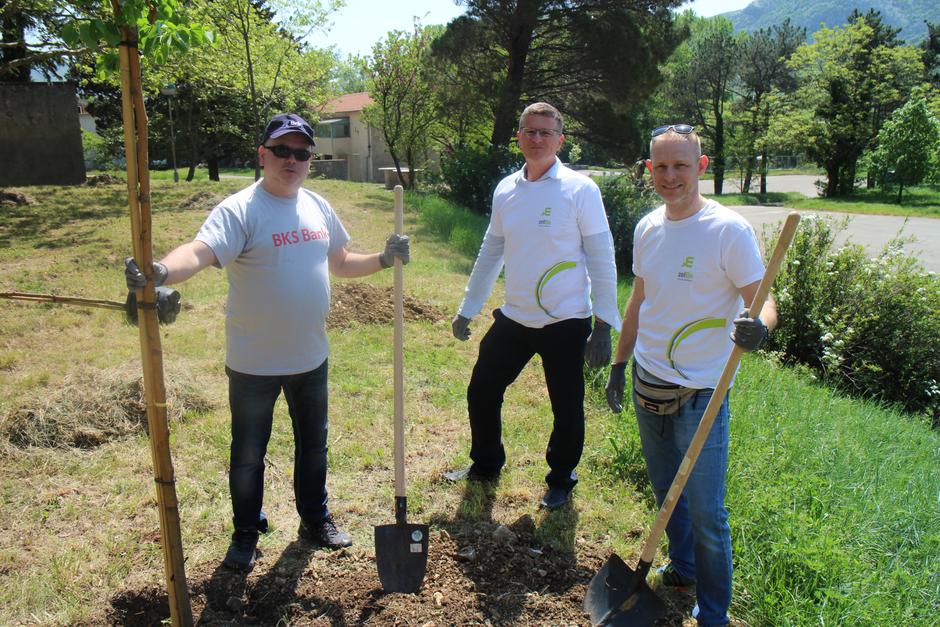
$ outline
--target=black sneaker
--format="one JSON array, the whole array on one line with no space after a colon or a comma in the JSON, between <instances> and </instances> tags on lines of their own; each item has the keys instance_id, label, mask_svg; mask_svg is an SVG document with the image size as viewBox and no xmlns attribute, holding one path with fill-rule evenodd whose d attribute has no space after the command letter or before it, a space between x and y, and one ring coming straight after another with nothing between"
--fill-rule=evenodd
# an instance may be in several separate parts
<instances>
[{"instance_id":1,"label":"black sneaker","mask_svg":"<svg viewBox=\"0 0 940 627\"><path fill-rule=\"evenodd\" d=\"M302 520L298 530L298 534L300 538L311 542L319 546L330 549L338 549L352 545L351 535L338 529L331 514L317 523L308 523Z\"/></svg>"},{"instance_id":2,"label":"black sneaker","mask_svg":"<svg viewBox=\"0 0 940 627\"><path fill-rule=\"evenodd\" d=\"M457 482L465 479L476 482L494 482L499 480L500 476L500 472L490 473L486 473L476 470L472 465L465 468L443 473L443 477L450 482Z\"/></svg>"},{"instance_id":3,"label":"black sneaker","mask_svg":"<svg viewBox=\"0 0 940 627\"><path fill-rule=\"evenodd\" d=\"M550 487L540 501L540 506L549 510L556 510L561 508L568 502L570 493L569 491L559 487Z\"/></svg>"},{"instance_id":4,"label":"black sneaker","mask_svg":"<svg viewBox=\"0 0 940 627\"><path fill-rule=\"evenodd\" d=\"M252 570L255 564L256 558L256 550L259 534L258 530L240 530L236 529L232 536L232 540L223 563L231 569L248 572Z\"/></svg>"},{"instance_id":5,"label":"black sneaker","mask_svg":"<svg viewBox=\"0 0 940 627\"><path fill-rule=\"evenodd\" d=\"M696 584L696 580L680 574L670 562L656 571L660 578L661 585L669 587L682 588L693 588Z\"/></svg>"}]
</instances>

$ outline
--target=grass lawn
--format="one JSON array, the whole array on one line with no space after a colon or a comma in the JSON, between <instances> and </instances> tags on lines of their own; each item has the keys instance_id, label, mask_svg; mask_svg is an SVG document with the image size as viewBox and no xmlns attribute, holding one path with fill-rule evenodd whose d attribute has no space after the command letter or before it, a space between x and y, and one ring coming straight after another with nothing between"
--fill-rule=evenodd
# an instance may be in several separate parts
<instances>
[{"instance_id":1,"label":"grass lawn","mask_svg":"<svg viewBox=\"0 0 940 627\"><path fill-rule=\"evenodd\" d=\"M732 394L732 438L727 496L736 553L733 615L751 625L932 625L940 613L940 515L940 435L915 417L839 396L761 356L748 356ZM64 403L103 388L109 379L131 382L140 376L138 332L113 311L0 301L0 435L0 529L0 624L101 624L110 599L126 589L165 585L149 447L145 433L119 437L92 448L16 447L6 430L17 411L59 398ZM540 366L534 359L507 393L503 424L509 462L489 506L462 497L463 490L440 481L441 472L466 464L469 442L464 392L487 320L477 317L469 343L451 337L449 317L460 301L485 221L430 197L408 195L404 227L413 237L412 260L405 272L406 293L447 313L440 320L405 323L405 375L410 519L417 521L451 520L457 513L470 521L505 523L530 515L542 543L571 552L606 546L627 558L635 556L655 515L631 414L611 415L602 399L606 371L589 373L586 445L572 508L552 515L537 509L545 472L544 447L552 421ZM199 395L210 407L185 412L170 427L188 571L212 569L224 554L231 531L227 478L229 434L223 366L225 281L221 271L208 269L181 286L185 306L176 323L161 330L170 393ZM18 290L124 301L123 258L131 253L124 186L38 187L24 190L36 203L0 212L0 291ZM373 525L390 523L392 499L392 326L356 323L330 333L330 506L361 547L371 552ZM158 256L192 237L215 198L245 186L244 179L174 184L171 178L153 181L154 247ZM392 194L375 185L317 180L310 185L330 199L351 234L353 251L376 251L392 228ZM260 541L267 555L278 555L294 538L297 517L292 502L292 438L283 398L278 405L268 457L265 508L274 530ZM386 289L392 282L390 271L363 280ZM502 292L499 284L485 311L500 305Z\"/></svg>"}]
</instances>

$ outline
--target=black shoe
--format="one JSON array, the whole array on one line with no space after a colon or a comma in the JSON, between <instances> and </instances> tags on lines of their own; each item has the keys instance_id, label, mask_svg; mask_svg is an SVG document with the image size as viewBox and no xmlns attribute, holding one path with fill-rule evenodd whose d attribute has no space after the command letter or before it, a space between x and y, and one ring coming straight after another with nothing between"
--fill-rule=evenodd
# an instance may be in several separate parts
<instances>
[{"instance_id":1,"label":"black shoe","mask_svg":"<svg viewBox=\"0 0 940 627\"><path fill-rule=\"evenodd\" d=\"M465 479L470 481L487 482L497 481L500 476L500 472L490 473L479 472L472 465L466 468L442 473L445 479L452 482L456 482Z\"/></svg>"},{"instance_id":2,"label":"black shoe","mask_svg":"<svg viewBox=\"0 0 940 627\"><path fill-rule=\"evenodd\" d=\"M550 510L557 510L564 506L569 500L570 491L559 487L550 487L540 501L540 506Z\"/></svg>"},{"instance_id":3,"label":"black shoe","mask_svg":"<svg viewBox=\"0 0 940 627\"><path fill-rule=\"evenodd\" d=\"M352 540L349 534L338 529L331 515L316 523L308 523L302 519L298 532L300 538L311 542L319 546L330 549L338 549L352 545Z\"/></svg>"},{"instance_id":4,"label":"black shoe","mask_svg":"<svg viewBox=\"0 0 940 627\"><path fill-rule=\"evenodd\" d=\"M253 569L256 559L256 550L259 534L258 530L240 530L236 529L232 536L232 540L224 560L223 564L235 570L249 572Z\"/></svg>"}]
</instances>

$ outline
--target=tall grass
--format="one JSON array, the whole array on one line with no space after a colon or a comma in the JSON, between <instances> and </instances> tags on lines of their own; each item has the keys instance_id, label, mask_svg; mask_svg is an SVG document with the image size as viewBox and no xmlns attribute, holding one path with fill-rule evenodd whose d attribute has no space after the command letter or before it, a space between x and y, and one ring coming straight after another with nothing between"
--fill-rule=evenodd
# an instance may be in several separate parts
<instances>
[{"instance_id":1,"label":"tall grass","mask_svg":"<svg viewBox=\"0 0 940 627\"><path fill-rule=\"evenodd\" d=\"M726 501L731 517L735 567L733 614L755 625L933 625L940 610L940 520L937 497L940 488L940 435L925 423L871 403L845 398L802 375L758 355L747 356L731 393L731 438ZM652 500L631 408L624 414L612 436L611 467L615 476L642 491L653 516Z\"/></svg>"}]
</instances>

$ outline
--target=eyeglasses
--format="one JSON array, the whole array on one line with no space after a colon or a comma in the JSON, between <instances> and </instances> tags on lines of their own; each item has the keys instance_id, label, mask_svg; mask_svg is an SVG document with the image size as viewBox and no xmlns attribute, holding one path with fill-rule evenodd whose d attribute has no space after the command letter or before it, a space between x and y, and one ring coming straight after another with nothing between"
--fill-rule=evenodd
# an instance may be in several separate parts
<instances>
[{"instance_id":1,"label":"eyeglasses","mask_svg":"<svg viewBox=\"0 0 940 627\"><path fill-rule=\"evenodd\" d=\"M537 136L544 139L549 139L557 134L560 135L562 131L555 129L539 129L523 128L519 130L524 136L531 139Z\"/></svg>"},{"instance_id":2,"label":"eyeglasses","mask_svg":"<svg viewBox=\"0 0 940 627\"><path fill-rule=\"evenodd\" d=\"M293 155L296 160L300 162L304 162L308 160L312 157L312 152L307 149L293 149L283 145L267 145L263 146L277 157L281 159L287 159L289 156Z\"/></svg>"},{"instance_id":3,"label":"eyeglasses","mask_svg":"<svg viewBox=\"0 0 940 627\"><path fill-rule=\"evenodd\" d=\"M694 132L694 126L687 124L675 124L673 125L668 125L660 126L652 130L651 134L651 138L657 137L671 130L679 134L690 134Z\"/></svg>"}]
</instances>

